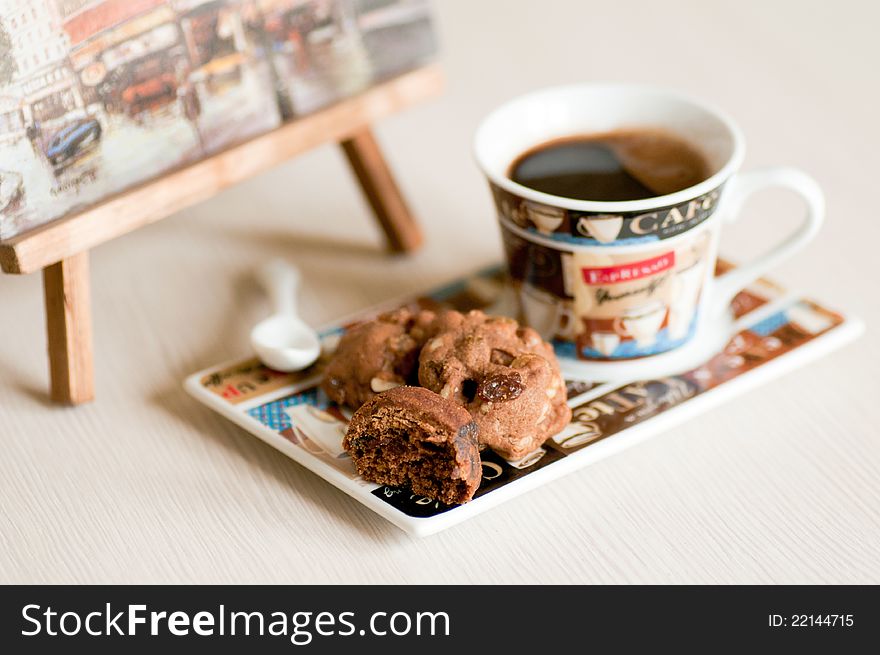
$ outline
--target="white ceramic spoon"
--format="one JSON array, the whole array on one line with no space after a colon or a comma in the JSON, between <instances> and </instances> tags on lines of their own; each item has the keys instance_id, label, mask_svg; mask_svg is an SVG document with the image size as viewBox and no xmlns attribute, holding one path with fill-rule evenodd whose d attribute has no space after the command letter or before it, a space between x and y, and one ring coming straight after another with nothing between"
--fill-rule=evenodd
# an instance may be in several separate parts
<instances>
[{"instance_id":1,"label":"white ceramic spoon","mask_svg":"<svg viewBox=\"0 0 880 655\"><path fill-rule=\"evenodd\" d=\"M321 351L321 345L316 332L298 317L296 307L296 296L300 281L300 273L295 267L279 259L271 261L258 270L257 277L268 294L275 314L255 325L250 336L252 346L263 363L272 369L285 372L298 371L306 368L316 361Z\"/></svg>"}]
</instances>

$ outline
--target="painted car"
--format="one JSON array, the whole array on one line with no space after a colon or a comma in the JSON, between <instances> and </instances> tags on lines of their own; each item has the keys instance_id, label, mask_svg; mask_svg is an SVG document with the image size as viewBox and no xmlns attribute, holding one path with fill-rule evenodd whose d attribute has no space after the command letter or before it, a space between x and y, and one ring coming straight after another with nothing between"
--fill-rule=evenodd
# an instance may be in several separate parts
<instances>
[{"instance_id":1,"label":"painted car","mask_svg":"<svg viewBox=\"0 0 880 655\"><path fill-rule=\"evenodd\" d=\"M82 118L68 124L53 135L46 148L45 154L50 163L55 167L60 167L85 154L100 140L102 133L100 122L94 118Z\"/></svg>"},{"instance_id":2,"label":"painted car","mask_svg":"<svg viewBox=\"0 0 880 655\"><path fill-rule=\"evenodd\" d=\"M145 111L150 111L169 104L177 99L177 77L167 58L163 56L151 56L133 63L130 68L127 83L121 93L121 99L129 115L133 117Z\"/></svg>"}]
</instances>

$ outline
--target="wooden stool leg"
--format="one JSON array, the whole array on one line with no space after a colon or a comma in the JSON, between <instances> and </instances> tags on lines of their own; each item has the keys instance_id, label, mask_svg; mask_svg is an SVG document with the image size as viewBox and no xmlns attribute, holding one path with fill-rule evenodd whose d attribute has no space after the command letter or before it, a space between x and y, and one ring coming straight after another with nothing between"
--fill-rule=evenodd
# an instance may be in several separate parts
<instances>
[{"instance_id":1,"label":"wooden stool leg","mask_svg":"<svg viewBox=\"0 0 880 655\"><path fill-rule=\"evenodd\" d=\"M53 401L66 404L81 404L94 399L88 253L84 252L72 256L44 269L43 274L50 370L51 396Z\"/></svg>"},{"instance_id":2,"label":"wooden stool leg","mask_svg":"<svg viewBox=\"0 0 880 655\"><path fill-rule=\"evenodd\" d=\"M389 249L394 252L408 252L416 250L422 243L421 230L409 210L377 143L370 129L366 127L340 143L368 201L388 240Z\"/></svg>"}]
</instances>

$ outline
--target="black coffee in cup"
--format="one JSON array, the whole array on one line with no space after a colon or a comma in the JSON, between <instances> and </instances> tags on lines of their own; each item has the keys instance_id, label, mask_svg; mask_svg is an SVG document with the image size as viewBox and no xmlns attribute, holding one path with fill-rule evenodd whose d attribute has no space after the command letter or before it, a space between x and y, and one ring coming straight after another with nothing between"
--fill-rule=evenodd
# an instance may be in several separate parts
<instances>
[{"instance_id":1,"label":"black coffee in cup","mask_svg":"<svg viewBox=\"0 0 880 655\"><path fill-rule=\"evenodd\" d=\"M683 139L666 130L645 128L621 130L593 135L576 136L550 141L533 148L519 156L510 167L508 175L513 181L537 191L572 199L599 201L617 201L638 200L668 194L693 186L709 177L710 169L703 155Z\"/></svg>"}]
</instances>

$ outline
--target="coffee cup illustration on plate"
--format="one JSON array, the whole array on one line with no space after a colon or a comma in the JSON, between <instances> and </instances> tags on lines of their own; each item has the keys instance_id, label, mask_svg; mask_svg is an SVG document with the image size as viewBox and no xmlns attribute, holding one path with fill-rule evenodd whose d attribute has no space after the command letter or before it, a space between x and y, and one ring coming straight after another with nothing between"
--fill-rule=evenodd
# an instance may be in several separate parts
<instances>
[{"instance_id":1,"label":"coffee cup illustration on plate","mask_svg":"<svg viewBox=\"0 0 880 655\"><path fill-rule=\"evenodd\" d=\"M510 461L508 459L508 464L513 467L519 469L525 469L531 467L543 458L547 452L545 448L539 448L524 456L520 460Z\"/></svg>"},{"instance_id":2,"label":"coffee cup illustration on plate","mask_svg":"<svg viewBox=\"0 0 880 655\"><path fill-rule=\"evenodd\" d=\"M621 336L614 332L593 332L590 336L591 346L604 356L609 357L614 353L621 341Z\"/></svg>"},{"instance_id":3,"label":"coffee cup illustration on plate","mask_svg":"<svg viewBox=\"0 0 880 655\"><path fill-rule=\"evenodd\" d=\"M666 317L667 309L663 303L657 302L628 308L619 316L615 318L613 324L615 332L622 337L629 337L635 339L639 348L647 348L653 345Z\"/></svg>"},{"instance_id":4,"label":"coffee cup illustration on plate","mask_svg":"<svg viewBox=\"0 0 880 655\"><path fill-rule=\"evenodd\" d=\"M611 243L617 239L623 225L623 217L616 215L598 215L596 216L579 218L577 225L578 232L590 236L600 243Z\"/></svg>"},{"instance_id":5,"label":"coffee cup illustration on plate","mask_svg":"<svg viewBox=\"0 0 880 655\"><path fill-rule=\"evenodd\" d=\"M669 310L668 326L670 338L674 340L682 339L687 335L696 312L700 293L702 287L704 275L704 267L702 262L698 262L686 270L677 272L673 279L672 288L672 300Z\"/></svg>"},{"instance_id":6,"label":"coffee cup illustration on plate","mask_svg":"<svg viewBox=\"0 0 880 655\"><path fill-rule=\"evenodd\" d=\"M301 430L304 436L324 453L334 458L342 457L345 453L341 445L347 426L336 417L329 413L308 404L289 406L283 410L295 428ZM302 446L314 454L321 454L310 447L304 441Z\"/></svg>"},{"instance_id":7,"label":"coffee cup illustration on plate","mask_svg":"<svg viewBox=\"0 0 880 655\"><path fill-rule=\"evenodd\" d=\"M525 202L524 205L527 218L535 225L539 232L545 234L549 234L553 232L562 224L565 214L564 210L549 206L531 202Z\"/></svg>"}]
</instances>

